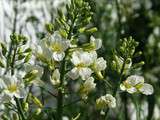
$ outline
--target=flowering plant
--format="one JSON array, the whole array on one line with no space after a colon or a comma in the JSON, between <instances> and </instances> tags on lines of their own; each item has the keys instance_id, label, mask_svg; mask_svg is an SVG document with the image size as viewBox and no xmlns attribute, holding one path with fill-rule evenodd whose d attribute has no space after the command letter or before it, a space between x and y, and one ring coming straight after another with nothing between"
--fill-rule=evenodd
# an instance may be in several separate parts
<instances>
[{"instance_id":1,"label":"flowering plant","mask_svg":"<svg viewBox=\"0 0 160 120\"><path fill-rule=\"evenodd\" d=\"M122 107L127 111L128 98L134 103L137 112L137 119L140 119L139 112L140 108L135 98L141 97L142 94L148 96L154 94L154 88L152 85L145 81L145 77L143 73L139 72L144 64L144 60L135 61L136 58L141 56L142 52L137 49L139 42L130 37L118 40L116 47L112 50L111 54L101 54L105 46L103 43L105 40L95 37L98 30L97 26L94 26L94 13L95 3L91 0L71 0L65 7L66 11L57 10L57 16L54 22L48 23L44 26L46 31L41 39L37 40L36 45L31 47L28 43L29 41L26 36L20 34L16 34L14 30L10 37L10 46L6 45L2 42L0 44L0 101L0 118L6 120L14 119L15 120L34 120L38 119L47 120L65 120L65 115L69 119L73 120L84 119L94 119L95 115L99 120L110 118L113 112ZM124 106L120 104L124 102Z\"/></svg>"}]
</instances>

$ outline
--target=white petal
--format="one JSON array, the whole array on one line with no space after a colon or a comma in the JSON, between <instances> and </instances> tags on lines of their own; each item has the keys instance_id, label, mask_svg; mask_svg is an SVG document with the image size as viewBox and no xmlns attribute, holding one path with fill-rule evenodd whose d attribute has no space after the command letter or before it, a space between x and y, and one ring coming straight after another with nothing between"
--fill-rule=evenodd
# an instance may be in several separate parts
<instances>
[{"instance_id":1,"label":"white petal","mask_svg":"<svg viewBox=\"0 0 160 120\"><path fill-rule=\"evenodd\" d=\"M75 51L75 53L74 51L72 55L71 62L75 65L76 65L80 64L81 60L80 61L80 56L81 52L77 51Z\"/></svg>"},{"instance_id":2,"label":"white petal","mask_svg":"<svg viewBox=\"0 0 160 120\"><path fill-rule=\"evenodd\" d=\"M150 95L153 94L154 90L152 85L145 83L144 84L139 90L141 90L139 91L146 95Z\"/></svg>"},{"instance_id":3,"label":"white petal","mask_svg":"<svg viewBox=\"0 0 160 120\"><path fill-rule=\"evenodd\" d=\"M3 80L0 78L0 90L6 87L6 86Z\"/></svg>"},{"instance_id":4,"label":"white petal","mask_svg":"<svg viewBox=\"0 0 160 120\"><path fill-rule=\"evenodd\" d=\"M81 76L82 80L86 80L87 79L91 76L92 72L92 70L91 69L86 67L87 68L81 68L79 71L79 75Z\"/></svg>"},{"instance_id":5,"label":"white petal","mask_svg":"<svg viewBox=\"0 0 160 120\"><path fill-rule=\"evenodd\" d=\"M89 92L93 90L95 88L96 84L94 82L94 78L93 77L89 77L85 82L83 85L83 86L85 90L85 91Z\"/></svg>"},{"instance_id":6,"label":"white petal","mask_svg":"<svg viewBox=\"0 0 160 120\"><path fill-rule=\"evenodd\" d=\"M64 56L65 58L65 53L64 52L58 53L60 52L54 52L53 54L53 58L55 61L59 61L63 60Z\"/></svg>"},{"instance_id":7,"label":"white petal","mask_svg":"<svg viewBox=\"0 0 160 120\"><path fill-rule=\"evenodd\" d=\"M74 68L69 72L66 74L73 80L74 80L78 78L79 76L79 72L77 68L76 67Z\"/></svg>"},{"instance_id":8,"label":"white petal","mask_svg":"<svg viewBox=\"0 0 160 120\"><path fill-rule=\"evenodd\" d=\"M144 77L136 75L132 75L127 78L127 83L133 86L140 84L143 84L144 82Z\"/></svg>"},{"instance_id":9,"label":"white petal","mask_svg":"<svg viewBox=\"0 0 160 120\"><path fill-rule=\"evenodd\" d=\"M58 69L55 69L53 73L53 76L51 76L55 79L59 80L60 78L60 73Z\"/></svg>"},{"instance_id":10,"label":"white petal","mask_svg":"<svg viewBox=\"0 0 160 120\"><path fill-rule=\"evenodd\" d=\"M123 91L127 90L126 89L126 87L122 84L120 84L120 89Z\"/></svg>"},{"instance_id":11,"label":"white petal","mask_svg":"<svg viewBox=\"0 0 160 120\"><path fill-rule=\"evenodd\" d=\"M92 61L95 61L97 58L97 52L95 51L91 51L90 54Z\"/></svg>"},{"instance_id":12,"label":"white petal","mask_svg":"<svg viewBox=\"0 0 160 120\"><path fill-rule=\"evenodd\" d=\"M92 64L93 63L92 54L87 52L83 52L80 56L80 59L84 65L88 66Z\"/></svg>"},{"instance_id":13,"label":"white petal","mask_svg":"<svg viewBox=\"0 0 160 120\"><path fill-rule=\"evenodd\" d=\"M105 98L109 107L112 108L116 107L116 100L111 94L107 94L106 93Z\"/></svg>"},{"instance_id":14,"label":"white petal","mask_svg":"<svg viewBox=\"0 0 160 120\"><path fill-rule=\"evenodd\" d=\"M54 41L61 41L62 38L60 34L59 35L59 31L55 31L53 35L51 36L51 40Z\"/></svg>"},{"instance_id":15,"label":"white petal","mask_svg":"<svg viewBox=\"0 0 160 120\"><path fill-rule=\"evenodd\" d=\"M95 39L92 35L90 38L90 42L94 44L95 46L95 48L96 50L102 47L102 40L100 39Z\"/></svg>"},{"instance_id":16,"label":"white petal","mask_svg":"<svg viewBox=\"0 0 160 120\"><path fill-rule=\"evenodd\" d=\"M137 90L135 87L130 87L132 88L128 88L127 91L128 93L132 94L138 91Z\"/></svg>"},{"instance_id":17,"label":"white petal","mask_svg":"<svg viewBox=\"0 0 160 120\"><path fill-rule=\"evenodd\" d=\"M95 70L97 71L101 71L106 69L106 61L101 57L99 58L95 61Z\"/></svg>"},{"instance_id":18,"label":"white petal","mask_svg":"<svg viewBox=\"0 0 160 120\"><path fill-rule=\"evenodd\" d=\"M58 69L55 69L52 75L51 79L51 83L54 85L58 85L60 82L60 73Z\"/></svg>"}]
</instances>

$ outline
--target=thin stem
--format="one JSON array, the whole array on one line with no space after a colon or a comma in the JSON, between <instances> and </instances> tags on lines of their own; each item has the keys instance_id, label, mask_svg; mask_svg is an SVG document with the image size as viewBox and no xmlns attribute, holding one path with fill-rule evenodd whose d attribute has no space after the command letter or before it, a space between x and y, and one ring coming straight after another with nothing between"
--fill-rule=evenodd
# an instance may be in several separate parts
<instances>
[{"instance_id":1,"label":"thin stem","mask_svg":"<svg viewBox=\"0 0 160 120\"><path fill-rule=\"evenodd\" d=\"M140 120L140 108L141 110L139 103L135 97L133 95L132 99L134 104L135 104L136 112L136 119L139 120Z\"/></svg>"},{"instance_id":2,"label":"thin stem","mask_svg":"<svg viewBox=\"0 0 160 120\"><path fill-rule=\"evenodd\" d=\"M57 118L58 120L62 120L63 110L63 88L62 90L64 80L65 70L65 66L66 62L65 57L63 61L62 60L61 71L60 69L61 72L60 81L61 79L60 83L60 87L58 91L57 102L58 102L57 105Z\"/></svg>"},{"instance_id":3,"label":"thin stem","mask_svg":"<svg viewBox=\"0 0 160 120\"><path fill-rule=\"evenodd\" d=\"M63 110L63 90L64 78L66 70L65 71L66 65L66 58L68 54L68 50L66 50L65 53L65 57L62 62L61 64L60 71L61 74L60 79L60 84L58 92L57 101L57 118L58 120L62 120ZM72 25L70 27L67 38L68 39L70 40L72 36L73 26L74 28L74 23L76 19L77 15L75 15L75 17L72 22Z\"/></svg>"},{"instance_id":4,"label":"thin stem","mask_svg":"<svg viewBox=\"0 0 160 120\"><path fill-rule=\"evenodd\" d=\"M121 17L120 9L118 0L115 0L117 12L118 20L117 34L117 41L120 39L121 31L122 28Z\"/></svg>"},{"instance_id":5,"label":"thin stem","mask_svg":"<svg viewBox=\"0 0 160 120\"><path fill-rule=\"evenodd\" d=\"M16 55L17 49L17 44L14 49L13 58L12 57L11 68L11 75L15 74L14 73L14 64Z\"/></svg>"},{"instance_id":6,"label":"thin stem","mask_svg":"<svg viewBox=\"0 0 160 120\"><path fill-rule=\"evenodd\" d=\"M57 95L51 92L43 87L40 87L40 88L52 96L56 98L57 96Z\"/></svg>"},{"instance_id":7,"label":"thin stem","mask_svg":"<svg viewBox=\"0 0 160 120\"><path fill-rule=\"evenodd\" d=\"M17 0L15 0L15 2L16 6L14 7L15 17L14 15L13 25L12 34L16 32L17 21L18 11L17 4ZM7 57L7 63L6 70L4 74L6 74L7 73L10 66L10 58L12 53L13 47L13 41L11 41L8 54Z\"/></svg>"},{"instance_id":8,"label":"thin stem","mask_svg":"<svg viewBox=\"0 0 160 120\"><path fill-rule=\"evenodd\" d=\"M22 119L23 120L28 120L24 117L26 116L24 115L22 107L20 102L18 98L15 97L14 99L15 99L17 106L18 111Z\"/></svg>"},{"instance_id":9,"label":"thin stem","mask_svg":"<svg viewBox=\"0 0 160 120\"><path fill-rule=\"evenodd\" d=\"M79 99L78 99L74 101L63 106L64 107L66 107L76 103L82 100L81 98Z\"/></svg>"},{"instance_id":10,"label":"thin stem","mask_svg":"<svg viewBox=\"0 0 160 120\"><path fill-rule=\"evenodd\" d=\"M22 119L22 120L26 120L25 116L23 112L22 106L18 98L15 97L14 99L15 99L17 106L18 111ZM13 58L12 56L11 70L11 75L14 75L14 70L15 58L17 49L17 45L16 44L14 51Z\"/></svg>"},{"instance_id":11,"label":"thin stem","mask_svg":"<svg viewBox=\"0 0 160 120\"><path fill-rule=\"evenodd\" d=\"M128 110L127 106L128 100L127 93L124 93L122 97L123 97L124 103L124 110L125 116L125 120L126 120L130 119L128 117Z\"/></svg>"}]
</instances>

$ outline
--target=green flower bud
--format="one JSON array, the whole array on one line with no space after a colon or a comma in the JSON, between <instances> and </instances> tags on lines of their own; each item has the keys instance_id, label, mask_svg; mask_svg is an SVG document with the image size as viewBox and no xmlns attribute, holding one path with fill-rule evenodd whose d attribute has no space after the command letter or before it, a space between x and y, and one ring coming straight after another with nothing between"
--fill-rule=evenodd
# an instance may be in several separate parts
<instances>
[{"instance_id":1,"label":"green flower bud","mask_svg":"<svg viewBox=\"0 0 160 120\"><path fill-rule=\"evenodd\" d=\"M29 104L26 102L24 102L23 105L24 111L26 111L26 113L29 109Z\"/></svg>"},{"instance_id":2,"label":"green flower bud","mask_svg":"<svg viewBox=\"0 0 160 120\"><path fill-rule=\"evenodd\" d=\"M43 107L42 103L40 101L37 97L33 96L32 95L32 99L35 104L39 107L39 109Z\"/></svg>"},{"instance_id":3,"label":"green flower bud","mask_svg":"<svg viewBox=\"0 0 160 120\"><path fill-rule=\"evenodd\" d=\"M47 23L45 26L45 27L47 31L48 32L52 34L54 31L54 25L50 23Z\"/></svg>"},{"instance_id":4,"label":"green flower bud","mask_svg":"<svg viewBox=\"0 0 160 120\"><path fill-rule=\"evenodd\" d=\"M93 33L97 31L97 28L95 27L89 29L87 29L86 32L89 33Z\"/></svg>"},{"instance_id":5,"label":"green flower bud","mask_svg":"<svg viewBox=\"0 0 160 120\"><path fill-rule=\"evenodd\" d=\"M36 115L39 115L41 113L42 109L41 108L37 108L35 112Z\"/></svg>"}]
</instances>

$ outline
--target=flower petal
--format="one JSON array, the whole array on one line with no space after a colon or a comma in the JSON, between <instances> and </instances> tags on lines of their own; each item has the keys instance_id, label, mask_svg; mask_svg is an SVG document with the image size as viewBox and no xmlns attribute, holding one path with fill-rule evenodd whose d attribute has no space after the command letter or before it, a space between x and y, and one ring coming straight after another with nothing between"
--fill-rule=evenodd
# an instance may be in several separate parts
<instances>
[{"instance_id":1,"label":"flower petal","mask_svg":"<svg viewBox=\"0 0 160 120\"><path fill-rule=\"evenodd\" d=\"M154 90L152 85L145 83L144 84L139 90L141 92L146 95L150 95L153 94Z\"/></svg>"},{"instance_id":2,"label":"flower petal","mask_svg":"<svg viewBox=\"0 0 160 120\"><path fill-rule=\"evenodd\" d=\"M64 56L65 58L65 53L64 52L58 53L60 52L53 52L53 58L55 61L59 61L63 60Z\"/></svg>"},{"instance_id":3,"label":"flower petal","mask_svg":"<svg viewBox=\"0 0 160 120\"><path fill-rule=\"evenodd\" d=\"M77 68L76 67L74 68L69 72L66 74L73 80L74 80L78 78L79 76L79 72Z\"/></svg>"},{"instance_id":4,"label":"flower petal","mask_svg":"<svg viewBox=\"0 0 160 120\"><path fill-rule=\"evenodd\" d=\"M81 76L82 80L85 80L89 78L93 72L90 68L84 67L85 68L81 68L79 71L79 75Z\"/></svg>"}]
</instances>

